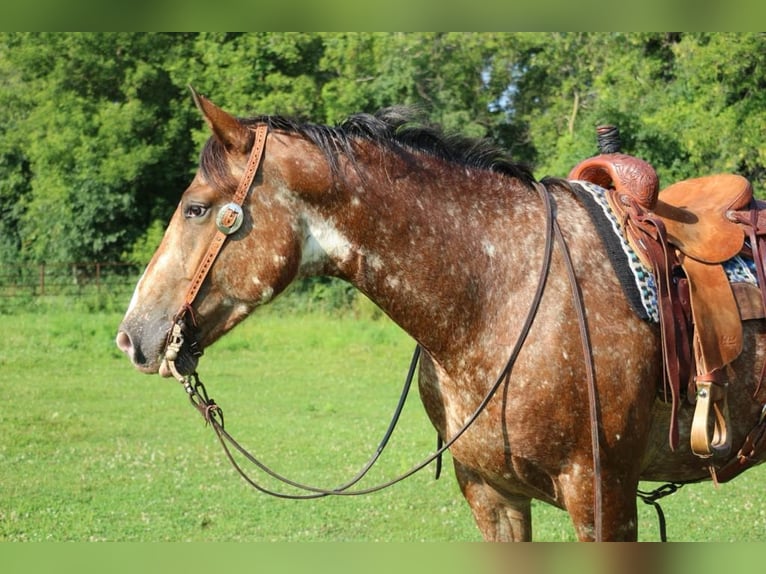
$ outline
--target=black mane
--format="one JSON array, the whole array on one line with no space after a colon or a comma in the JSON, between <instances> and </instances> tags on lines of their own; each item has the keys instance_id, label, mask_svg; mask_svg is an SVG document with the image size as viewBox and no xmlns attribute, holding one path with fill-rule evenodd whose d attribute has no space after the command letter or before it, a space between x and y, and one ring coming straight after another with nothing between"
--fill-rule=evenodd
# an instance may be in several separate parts
<instances>
[{"instance_id":1,"label":"black mane","mask_svg":"<svg viewBox=\"0 0 766 574\"><path fill-rule=\"evenodd\" d=\"M251 125L266 123L270 129L295 133L309 140L324 152L333 170L337 170L337 155L354 156L353 140L362 138L393 149L416 151L432 155L457 165L505 174L531 184L535 179L527 166L513 162L504 150L485 139L475 139L456 134L446 134L440 127L422 123L414 109L403 107L389 107L372 114L363 113L352 115L335 127L310 123L302 123L283 116L263 116L240 119L244 124ZM202 153L200 165L206 177L225 187L232 185L225 166L222 146L213 138L209 139Z\"/></svg>"}]
</instances>

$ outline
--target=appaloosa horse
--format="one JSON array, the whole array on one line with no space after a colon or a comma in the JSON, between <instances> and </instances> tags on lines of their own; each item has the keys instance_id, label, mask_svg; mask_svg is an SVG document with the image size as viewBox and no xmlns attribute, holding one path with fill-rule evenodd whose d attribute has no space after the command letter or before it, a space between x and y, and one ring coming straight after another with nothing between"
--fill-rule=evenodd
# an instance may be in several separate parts
<instances>
[{"instance_id":1,"label":"appaloosa horse","mask_svg":"<svg viewBox=\"0 0 766 574\"><path fill-rule=\"evenodd\" d=\"M502 383L465 434L450 447L457 479L485 540L531 540L531 499L539 499L569 512L579 539L635 540L637 536L636 492L639 480L690 481L709 477L709 463L689 452L689 430L693 407L683 401L679 411L680 447L672 452L666 439L671 406L657 398L661 371L659 329L654 323L639 318L626 300L604 248L582 205L563 179L536 183L530 173L489 146L414 125L401 109L352 116L338 127L294 123L278 116L236 119L199 95L193 96L213 134L202 151L199 171L182 197L161 244L139 282L117 336L117 343L140 371L170 376L173 369L185 375L194 371L198 360L186 342L168 359L165 353L171 327L181 316L201 347L207 347L298 278L319 275L341 277L363 292L419 343L423 353L419 374L421 400L439 436L448 441L488 395L496 380ZM743 352L734 364L729 393L732 441L736 449L758 420L766 389L755 390L766 350L763 321L746 321ZM564 241L552 241L550 219L554 213ZM567 269L566 244L577 284L575 292ZM581 295L586 316L578 319L577 293ZM233 196L243 203L243 213L231 205ZM593 353L584 353L584 335ZM545 250L554 242L549 262Z\"/></svg>"}]
</instances>

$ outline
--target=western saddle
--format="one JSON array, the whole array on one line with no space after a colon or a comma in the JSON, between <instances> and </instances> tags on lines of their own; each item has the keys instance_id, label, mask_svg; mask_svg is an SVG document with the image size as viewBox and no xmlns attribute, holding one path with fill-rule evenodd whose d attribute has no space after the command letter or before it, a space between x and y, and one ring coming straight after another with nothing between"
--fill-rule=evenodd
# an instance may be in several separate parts
<instances>
[{"instance_id":1,"label":"western saddle","mask_svg":"<svg viewBox=\"0 0 766 574\"><path fill-rule=\"evenodd\" d=\"M732 444L728 430L727 386L729 365L739 356L743 347L742 321L750 319L763 319L766 306L766 204L754 199L750 182L739 175L719 174L681 181L659 191L659 179L651 165L641 159L619 152L619 133L614 126L599 126L597 130L600 154L578 164L569 174L569 179L590 181L605 189L608 202L618 218L625 237L643 263L652 271L656 283L663 361L663 382L661 391L673 406L668 439L673 450L679 445L677 414L683 395L695 406L690 439L692 451L701 458L722 460L726 463L716 470L711 461L709 465L715 481L725 482L754 464L766 448L766 404L760 419L735 457L728 459ZM731 283L722 264L739 255L754 261L759 288L749 283ZM765 365L757 387L764 379Z\"/></svg>"}]
</instances>

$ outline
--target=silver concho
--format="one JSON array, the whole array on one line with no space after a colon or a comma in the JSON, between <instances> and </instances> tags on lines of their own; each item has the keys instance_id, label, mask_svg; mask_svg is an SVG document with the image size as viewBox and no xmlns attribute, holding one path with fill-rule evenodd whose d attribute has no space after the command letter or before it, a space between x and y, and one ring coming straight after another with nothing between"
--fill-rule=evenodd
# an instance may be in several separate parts
<instances>
[{"instance_id":1,"label":"silver concho","mask_svg":"<svg viewBox=\"0 0 766 574\"><path fill-rule=\"evenodd\" d=\"M235 203L228 203L221 208L218 213L216 219L216 224L219 230L224 234L229 235L237 231L241 225L243 220L243 212L241 207ZM224 219L228 214L228 212L233 212L235 216L233 222L228 226L224 224Z\"/></svg>"}]
</instances>

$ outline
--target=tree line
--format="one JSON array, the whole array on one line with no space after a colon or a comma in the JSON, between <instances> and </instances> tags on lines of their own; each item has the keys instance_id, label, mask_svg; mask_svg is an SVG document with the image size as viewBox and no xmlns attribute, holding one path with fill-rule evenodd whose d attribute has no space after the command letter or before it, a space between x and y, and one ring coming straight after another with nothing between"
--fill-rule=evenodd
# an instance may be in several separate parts
<instances>
[{"instance_id":1,"label":"tree line","mask_svg":"<svg viewBox=\"0 0 766 574\"><path fill-rule=\"evenodd\" d=\"M235 115L280 114L333 125L354 112L371 112L389 105L414 105L447 130L495 140L516 159L533 167L536 176L565 176L574 164L596 153L594 126L609 123L619 126L624 151L646 159L657 168L663 186L685 178L723 171L740 173L751 180L759 196L766 187L766 35L756 33L0 33L0 263L75 261L147 261L179 198L196 169L198 153L208 133L191 101L189 84Z\"/></svg>"}]
</instances>

